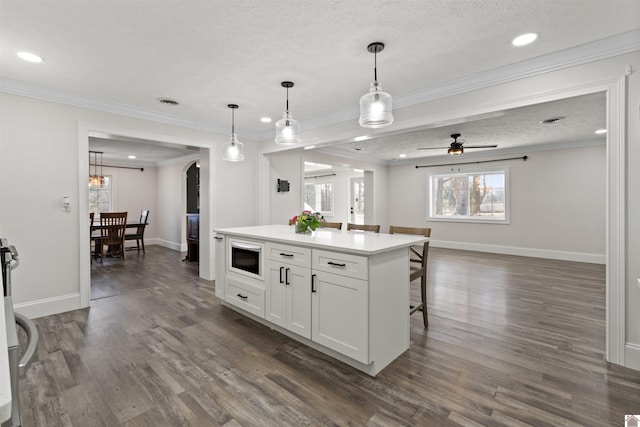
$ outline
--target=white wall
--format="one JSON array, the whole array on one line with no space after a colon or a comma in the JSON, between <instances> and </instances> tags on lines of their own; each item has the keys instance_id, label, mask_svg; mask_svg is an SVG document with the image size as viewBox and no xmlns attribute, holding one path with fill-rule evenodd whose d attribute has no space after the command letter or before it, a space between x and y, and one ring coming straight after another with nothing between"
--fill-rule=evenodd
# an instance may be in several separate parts
<instances>
[{"instance_id":1,"label":"white wall","mask_svg":"<svg viewBox=\"0 0 640 427\"><path fill-rule=\"evenodd\" d=\"M186 215L185 210L186 196L183 190L185 186L186 176L185 168L186 170L194 161L184 161L158 167L156 190L157 192L158 206L156 218L157 218L158 230L157 236L159 244L174 250L186 251Z\"/></svg>"},{"instance_id":2,"label":"white wall","mask_svg":"<svg viewBox=\"0 0 640 427\"><path fill-rule=\"evenodd\" d=\"M164 137L157 140L188 142L192 146L211 146L216 154L211 181L233 185L233 191L219 191L215 199L210 202L210 208L219 207L220 217L229 224L245 225L257 219L257 204L255 200L256 172L246 174L249 169L257 170L257 148L249 141L245 141L246 161L238 167L223 164L217 148L226 142L228 135L218 135L152 121L138 119L26 97L1 93L0 98L0 183L0 235L9 239L19 250L22 261L20 267L14 271L14 302L25 315L36 317L81 308L81 276L89 269L88 234L86 240L87 254L81 252L79 203L86 203L88 196L79 192L87 187L79 182L80 170L88 170L86 153L80 159L81 129L131 131L131 136L153 140L155 135ZM149 217L160 237L169 241L180 241L180 229L168 220L164 224L160 212L166 205L181 206L181 201L171 194L180 194L178 187L183 180L173 183L165 172L158 171L157 215ZM62 212L62 196L69 196L71 200L71 212ZM206 220L207 230L219 226ZM241 211L234 210L232 204L241 205ZM81 255L86 258L86 265L81 265ZM139 208L132 205L132 209L139 213ZM172 200L161 200L165 196ZM87 144L87 134L83 143Z\"/></svg>"},{"instance_id":3,"label":"white wall","mask_svg":"<svg viewBox=\"0 0 640 427\"><path fill-rule=\"evenodd\" d=\"M390 194L390 216L392 224L421 227L432 227L432 245L436 246L601 263L605 263L606 165L605 145L601 145L565 150L539 151L528 153L527 161L517 160L455 166L455 172L467 172L505 167L509 170L510 224L498 224L428 221L428 177L432 174L451 173L451 166L433 167L416 169L415 165L391 166L389 174L390 188L403 189ZM454 161L472 160L459 158Z\"/></svg>"},{"instance_id":4,"label":"white wall","mask_svg":"<svg viewBox=\"0 0 640 427\"><path fill-rule=\"evenodd\" d=\"M153 218L158 215L157 202L157 167L144 167L143 173L139 170L107 167L103 167L103 174L112 176L112 185L113 211L128 212L127 222L134 222L139 221L140 211L144 209L150 209L149 224L145 229L145 245L152 244L157 236L157 219ZM135 241L131 241L128 245L135 245Z\"/></svg>"},{"instance_id":5,"label":"white wall","mask_svg":"<svg viewBox=\"0 0 640 427\"><path fill-rule=\"evenodd\" d=\"M340 165L345 168L353 168L371 171L373 178L365 190L368 200L376 200L375 206L366 213L366 222L374 224L381 224L383 228L388 227L388 166L373 164L357 160L343 158L333 155L318 152L298 150L287 151L268 154L270 168L269 181L270 211L269 222L275 224L286 224L289 219L301 211L303 206L302 191L304 171L304 161L336 165ZM336 173L335 182L339 188L336 189L334 203L339 204L333 217L328 217L327 221L347 223L348 219L346 207L348 202L348 188L349 176L358 175L344 171ZM290 184L290 192L276 192L276 182L278 178L288 180Z\"/></svg>"}]
</instances>

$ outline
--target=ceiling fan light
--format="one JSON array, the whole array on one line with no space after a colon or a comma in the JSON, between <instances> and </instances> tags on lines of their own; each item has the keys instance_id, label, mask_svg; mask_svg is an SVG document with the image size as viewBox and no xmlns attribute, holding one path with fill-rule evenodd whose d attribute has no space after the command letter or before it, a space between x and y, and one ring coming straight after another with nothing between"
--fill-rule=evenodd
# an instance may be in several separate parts
<instances>
[{"instance_id":1,"label":"ceiling fan light","mask_svg":"<svg viewBox=\"0 0 640 427\"><path fill-rule=\"evenodd\" d=\"M227 161L236 162L244 160L243 150L244 144L238 141L237 136L234 132L230 138L226 146L224 151L223 160Z\"/></svg>"},{"instance_id":2,"label":"ceiling fan light","mask_svg":"<svg viewBox=\"0 0 640 427\"><path fill-rule=\"evenodd\" d=\"M464 153L464 150L462 146L457 147L453 147L453 146L449 148L447 152L451 155L453 156L457 155L460 155Z\"/></svg>"}]
</instances>

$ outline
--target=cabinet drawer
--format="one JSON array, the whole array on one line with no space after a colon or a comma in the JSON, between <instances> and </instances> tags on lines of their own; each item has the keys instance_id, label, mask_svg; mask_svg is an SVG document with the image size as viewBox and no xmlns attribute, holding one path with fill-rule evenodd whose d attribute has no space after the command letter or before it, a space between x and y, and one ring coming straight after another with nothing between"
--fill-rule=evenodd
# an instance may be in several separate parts
<instances>
[{"instance_id":1,"label":"cabinet drawer","mask_svg":"<svg viewBox=\"0 0 640 427\"><path fill-rule=\"evenodd\" d=\"M287 264L309 267L311 262L311 249L296 246L267 242L266 247L267 259L282 262L286 262Z\"/></svg>"},{"instance_id":2,"label":"cabinet drawer","mask_svg":"<svg viewBox=\"0 0 640 427\"><path fill-rule=\"evenodd\" d=\"M226 290L225 301L257 316L261 318L265 318L265 294L264 289L245 283L240 282L227 276L225 286Z\"/></svg>"},{"instance_id":3,"label":"cabinet drawer","mask_svg":"<svg viewBox=\"0 0 640 427\"><path fill-rule=\"evenodd\" d=\"M368 261L366 257L352 255L314 249L312 252L312 269L364 280L368 280Z\"/></svg>"}]
</instances>

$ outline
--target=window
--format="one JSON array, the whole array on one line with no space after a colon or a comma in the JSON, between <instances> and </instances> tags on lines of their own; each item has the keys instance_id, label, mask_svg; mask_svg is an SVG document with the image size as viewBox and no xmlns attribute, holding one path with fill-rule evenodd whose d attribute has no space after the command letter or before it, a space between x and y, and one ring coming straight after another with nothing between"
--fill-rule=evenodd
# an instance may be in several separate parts
<instances>
[{"instance_id":1,"label":"window","mask_svg":"<svg viewBox=\"0 0 640 427\"><path fill-rule=\"evenodd\" d=\"M109 212L113 211L112 198L112 176L104 176L105 179L102 187L89 185L89 212L94 212L97 219L99 216L100 212Z\"/></svg>"},{"instance_id":2,"label":"window","mask_svg":"<svg viewBox=\"0 0 640 427\"><path fill-rule=\"evenodd\" d=\"M328 216L333 216L333 204L334 200L333 189L333 182L327 181L323 181L319 182L305 182L304 189L304 209L314 212L319 212L323 215Z\"/></svg>"},{"instance_id":3,"label":"window","mask_svg":"<svg viewBox=\"0 0 640 427\"><path fill-rule=\"evenodd\" d=\"M507 182L507 169L482 172L462 173L435 175L429 176L429 220L454 220L470 222L495 222L508 223Z\"/></svg>"}]
</instances>

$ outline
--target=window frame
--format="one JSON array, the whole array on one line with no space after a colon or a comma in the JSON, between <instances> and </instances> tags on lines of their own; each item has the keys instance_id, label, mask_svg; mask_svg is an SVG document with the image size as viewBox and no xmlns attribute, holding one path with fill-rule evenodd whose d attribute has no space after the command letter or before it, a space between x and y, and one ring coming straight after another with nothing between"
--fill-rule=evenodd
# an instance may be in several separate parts
<instances>
[{"instance_id":1,"label":"window frame","mask_svg":"<svg viewBox=\"0 0 640 427\"><path fill-rule=\"evenodd\" d=\"M335 176L331 175L332 176L320 177L305 177L303 187L303 210L307 209L306 204L305 196L306 190L306 186L309 185L317 186L318 185L331 184L331 192L330 196L331 206L331 211L326 211L311 209L315 212L318 212L324 216L333 216L335 211L335 190L336 186L335 181Z\"/></svg>"},{"instance_id":2,"label":"window frame","mask_svg":"<svg viewBox=\"0 0 640 427\"><path fill-rule=\"evenodd\" d=\"M109 200L108 204L110 209L102 212L115 212L114 199L114 179L113 175L104 175L104 177L109 179L109 186L108 190L109 194ZM91 200L90 202L91 197L92 187L88 185L88 192L89 204L88 206L89 212L92 212L91 207ZM100 211L96 211L94 215L94 221L99 220L100 216Z\"/></svg>"},{"instance_id":3,"label":"window frame","mask_svg":"<svg viewBox=\"0 0 640 427\"><path fill-rule=\"evenodd\" d=\"M509 168L505 166L496 168L482 168L473 170L444 173L435 173L427 175L427 221L448 222L477 223L506 225L510 224L510 186L509 184L510 178ZM467 215L463 216L456 216L434 215L435 206L434 183L436 178L445 177L483 175L489 175L492 174L504 174L504 187L505 209L504 218L497 218L474 216Z\"/></svg>"}]
</instances>

